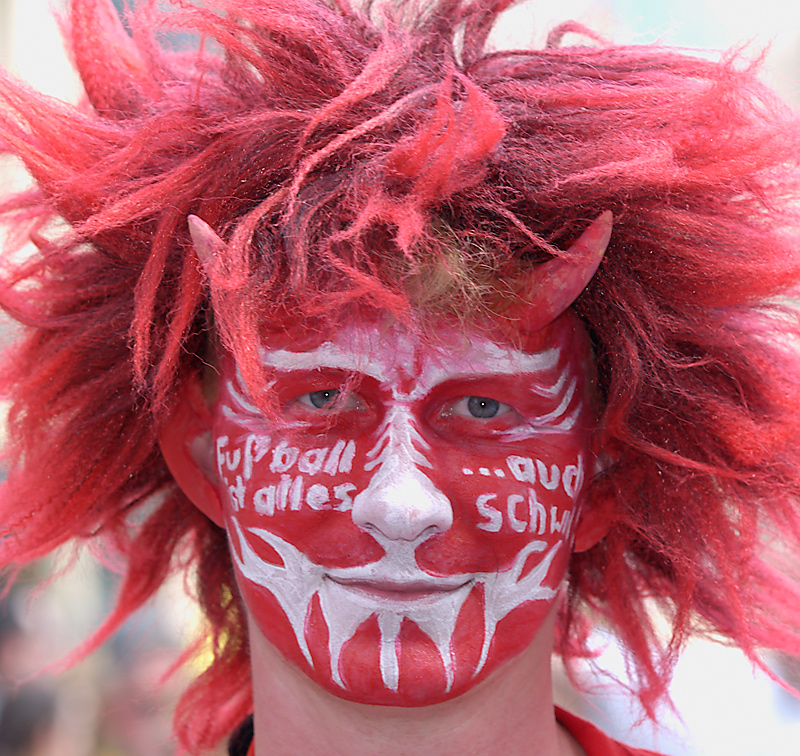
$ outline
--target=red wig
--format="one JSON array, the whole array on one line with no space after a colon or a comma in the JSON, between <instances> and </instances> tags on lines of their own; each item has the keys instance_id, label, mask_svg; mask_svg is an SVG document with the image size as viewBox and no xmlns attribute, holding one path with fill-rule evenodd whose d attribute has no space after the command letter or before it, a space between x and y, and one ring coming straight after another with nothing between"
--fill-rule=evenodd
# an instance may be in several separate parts
<instances>
[{"instance_id":1,"label":"red wig","mask_svg":"<svg viewBox=\"0 0 800 756\"><path fill-rule=\"evenodd\" d=\"M763 647L800 652L800 589L790 570L800 562L800 389L796 315L785 303L800 282L800 124L735 56L715 63L655 47L561 46L562 26L543 50L491 52L485 39L508 0L442 0L432 7L375 2L360 11L344 0L216 0L214 9L184 0L142 2L122 27L107 0L73 0L67 35L88 99L80 109L43 97L6 77L0 80L0 145L25 163L37 188L1 201L16 241L33 240L34 254L5 256L0 302L22 326L20 340L4 353L0 385L10 404L0 559L11 567L43 555L68 540L106 537L128 557L124 585L104 635L152 595L172 568L192 566L214 640L215 661L187 692L177 713L177 733L185 749L198 751L221 739L251 707L246 631L224 533L194 509L170 478L155 439L187 381L206 370L215 338L235 354L247 381L257 378L256 347L265 334L295 323L331 328L359 308L381 309L412 325L428 312L500 310L530 268L560 253L605 209L614 212L614 234L600 270L574 306L594 340L602 405L601 439L610 464L592 483L588 502L612 512L612 530L595 548L574 555L558 650L569 660L581 654L585 619L608 621L631 651L642 700L648 708L664 693L676 652L689 632L711 631L740 645L752 658ZM201 268L185 223L189 213L201 217L226 241L215 260ZM649 611L655 604L671 618L673 635L661 642Z\"/></svg>"}]
</instances>

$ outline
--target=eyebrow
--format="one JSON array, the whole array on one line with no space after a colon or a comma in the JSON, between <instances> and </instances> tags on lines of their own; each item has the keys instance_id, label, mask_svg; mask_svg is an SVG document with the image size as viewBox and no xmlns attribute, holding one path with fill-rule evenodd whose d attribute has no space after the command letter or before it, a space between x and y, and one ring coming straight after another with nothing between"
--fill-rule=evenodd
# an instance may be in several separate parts
<instances>
[{"instance_id":1,"label":"eyebrow","mask_svg":"<svg viewBox=\"0 0 800 756\"><path fill-rule=\"evenodd\" d=\"M430 390L446 380L470 373L487 376L539 373L557 366L560 356L560 348L554 347L530 354L488 343L469 352L469 356L464 360L466 369L456 371L443 365L444 360L427 360L417 378L424 390ZM275 350L262 350L261 356L264 364L285 372L320 369L337 369L349 372L360 372L382 383L388 383L393 379L370 354L356 355L331 343L327 342L309 351L297 352L283 349Z\"/></svg>"},{"instance_id":2,"label":"eyebrow","mask_svg":"<svg viewBox=\"0 0 800 756\"><path fill-rule=\"evenodd\" d=\"M318 369L322 368L343 370L349 372L359 372L374 378L379 381L388 381L389 377L384 374L375 363L371 362L369 356L358 359L351 352L342 350L329 341L309 351L297 352L283 349L273 350L261 350L262 362L266 365L286 372Z\"/></svg>"},{"instance_id":3,"label":"eyebrow","mask_svg":"<svg viewBox=\"0 0 800 756\"><path fill-rule=\"evenodd\" d=\"M540 373L556 367L560 358L560 348L555 347L528 354L514 349L502 347L490 342L470 351L469 356L465 361L468 369L456 372L447 369L439 360L439 365L430 360L418 378L425 390L430 390L447 380L466 376L472 373L478 376L499 376L520 374L525 375Z\"/></svg>"},{"instance_id":4,"label":"eyebrow","mask_svg":"<svg viewBox=\"0 0 800 756\"><path fill-rule=\"evenodd\" d=\"M416 386L407 394L392 387L396 399L415 401L446 381L473 376L477 378L513 375L534 375L557 367L561 356L561 347L552 347L531 354L487 342L476 349L468 350L472 361L464 357L465 369L456 372L441 365L444 360L426 359L420 375L416 376ZM351 350L345 350L330 342L326 342L310 351L294 351L283 349L267 350L262 348L260 354L264 365L286 373L330 369L362 373L386 385L396 376L388 375L372 357L369 349L357 355ZM544 426L538 426L537 432L560 432L571 428L580 412L580 403L571 413L567 413L577 386L577 379L570 375L569 365L564 365L553 382L548 385L528 386L532 393L559 401L557 408L537 419L546 422ZM231 402L222 405L222 413L230 419L238 420L260 414L245 387L242 375L237 367L234 376L226 382ZM272 379L270 387L276 383Z\"/></svg>"}]
</instances>

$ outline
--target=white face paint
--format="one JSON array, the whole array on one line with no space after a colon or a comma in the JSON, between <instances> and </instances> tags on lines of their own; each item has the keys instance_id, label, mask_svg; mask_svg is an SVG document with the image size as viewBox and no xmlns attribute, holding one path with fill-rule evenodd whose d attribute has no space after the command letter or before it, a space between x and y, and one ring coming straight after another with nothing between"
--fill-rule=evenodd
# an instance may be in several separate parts
<instances>
[{"instance_id":1,"label":"white face paint","mask_svg":"<svg viewBox=\"0 0 800 756\"><path fill-rule=\"evenodd\" d=\"M422 706L462 693L530 643L550 609L566 567L589 451L589 428L592 418L586 375L589 353L584 334L570 317L556 320L529 354L473 334L469 339L454 331L443 337L444 349L395 329L387 333L371 326L354 327L309 351L265 350L263 358L271 373L267 390L277 394L281 416L269 423L259 414L230 361L226 359L215 425L218 461L233 556L244 597L259 628L273 644L315 680L336 694L366 703Z\"/></svg>"}]
</instances>

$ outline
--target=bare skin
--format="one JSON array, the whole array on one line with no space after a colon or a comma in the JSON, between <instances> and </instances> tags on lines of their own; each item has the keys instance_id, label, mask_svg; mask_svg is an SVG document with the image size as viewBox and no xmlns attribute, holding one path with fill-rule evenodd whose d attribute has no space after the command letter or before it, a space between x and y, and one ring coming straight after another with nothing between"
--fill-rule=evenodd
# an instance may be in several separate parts
<instances>
[{"instance_id":1,"label":"bare skin","mask_svg":"<svg viewBox=\"0 0 800 756\"><path fill-rule=\"evenodd\" d=\"M446 702L420 708L375 706L351 702L334 696L312 681L284 659L264 637L253 622L249 622L254 696L255 756L447 756L585 756L584 750L554 719L550 663L555 612L551 613L532 644L521 654L464 695Z\"/></svg>"}]
</instances>

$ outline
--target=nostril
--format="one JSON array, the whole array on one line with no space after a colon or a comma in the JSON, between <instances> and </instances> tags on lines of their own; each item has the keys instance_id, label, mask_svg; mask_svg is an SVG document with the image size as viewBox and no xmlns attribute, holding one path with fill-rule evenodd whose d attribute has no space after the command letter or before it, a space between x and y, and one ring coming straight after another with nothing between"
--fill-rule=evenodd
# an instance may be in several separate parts
<instances>
[{"instance_id":1,"label":"nostril","mask_svg":"<svg viewBox=\"0 0 800 756\"><path fill-rule=\"evenodd\" d=\"M384 527L383 529L373 524L367 524L361 527L373 536L377 533L388 539L401 541L416 542L420 543L437 534L445 530L433 525L427 527L422 530L418 528L400 528Z\"/></svg>"},{"instance_id":2,"label":"nostril","mask_svg":"<svg viewBox=\"0 0 800 756\"><path fill-rule=\"evenodd\" d=\"M444 532L450 528L448 527L440 527L436 525L432 525L427 528L418 536L418 540L423 541L434 535Z\"/></svg>"},{"instance_id":3,"label":"nostril","mask_svg":"<svg viewBox=\"0 0 800 756\"><path fill-rule=\"evenodd\" d=\"M373 535L377 532L390 540L420 541L438 533L446 531L452 523L452 517L430 516L430 512L421 512L417 509L400 509L380 499L372 499L354 504L352 515L355 524Z\"/></svg>"}]
</instances>

